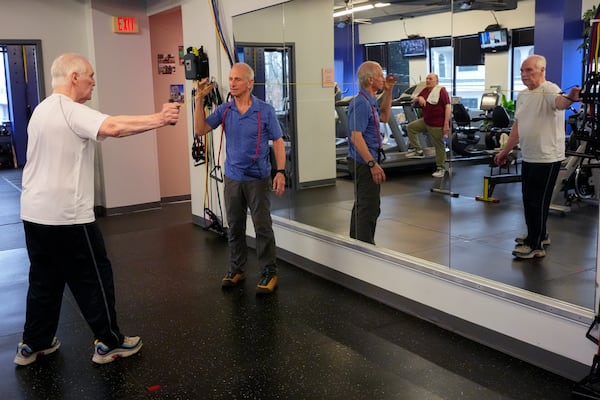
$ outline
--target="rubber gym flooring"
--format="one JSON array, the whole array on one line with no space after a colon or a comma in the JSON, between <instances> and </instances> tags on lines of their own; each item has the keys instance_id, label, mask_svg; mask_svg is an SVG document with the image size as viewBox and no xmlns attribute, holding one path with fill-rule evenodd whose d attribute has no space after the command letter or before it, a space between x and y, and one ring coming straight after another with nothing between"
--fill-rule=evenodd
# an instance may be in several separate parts
<instances>
[{"instance_id":1,"label":"rubber gym flooring","mask_svg":"<svg viewBox=\"0 0 600 400\"><path fill-rule=\"evenodd\" d=\"M1 170L0 175L0 372L0 398L5 399L346 399L568 399L574 383L364 297L285 262L279 262L280 287L272 296L257 296L254 291L259 273L251 256L247 281L240 287L224 292L219 284L226 268L227 241L192 224L190 203L166 204L160 209L101 218L100 224L114 269L119 322L125 334L141 336L145 344L139 354L101 366L92 363L92 335L67 289L57 334L63 345L58 351L27 367L16 367L12 360L23 329L28 263L19 213L20 170ZM461 243L471 240L481 246L494 240L481 237L481 210L510 206L511 200L495 205L479 203L462 195L457 198L429 193L430 171L413 174L417 183L404 183L403 174L391 179L385 187L384 211L378 233L378 244L387 246L407 240L397 227L412 216L415 228L429 228L429 235L423 237L435 251L404 242L409 251L440 260L458 237ZM450 223L433 230L428 211L416 212L420 206L444 207L458 199L470 217L470 223ZM514 226L503 231L506 238L496 245L499 261L486 260L487 269L506 268L503 276L523 275L523 265L515 269L509 253ZM339 206L340 215L331 215L329 228L343 230L348 221L343 219L349 201L340 190L334 203L328 193L313 201L323 203L322 213ZM541 271L560 257L553 240L560 241L561 230L554 228L551 255L534 267ZM403 204L416 201L412 194L390 193L405 185L425 199L405 210ZM549 271L529 275L530 284L542 288L547 284ZM398 207L402 217L392 217L389 212ZM439 238L451 232L452 244ZM340 188L350 181L341 178ZM302 208L296 210L300 215L308 211Z\"/></svg>"}]
</instances>

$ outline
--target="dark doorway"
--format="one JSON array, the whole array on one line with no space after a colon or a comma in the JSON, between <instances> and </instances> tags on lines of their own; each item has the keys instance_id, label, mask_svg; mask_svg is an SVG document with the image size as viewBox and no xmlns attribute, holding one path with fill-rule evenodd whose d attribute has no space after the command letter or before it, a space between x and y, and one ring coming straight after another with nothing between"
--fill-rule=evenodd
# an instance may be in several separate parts
<instances>
[{"instance_id":1,"label":"dark doorway","mask_svg":"<svg viewBox=\"0 0 600 400\"><path fill-rule=\"evenodd\" d=\"M0 61L2 65L0 69L0 124L3 128L5 139L9 138L12 147L13 167L23 167L26 161L27 139L27 126L32 113L41 100L45 96L41 47L41 40L0 40Z\"/></svg>"}]
</instances>

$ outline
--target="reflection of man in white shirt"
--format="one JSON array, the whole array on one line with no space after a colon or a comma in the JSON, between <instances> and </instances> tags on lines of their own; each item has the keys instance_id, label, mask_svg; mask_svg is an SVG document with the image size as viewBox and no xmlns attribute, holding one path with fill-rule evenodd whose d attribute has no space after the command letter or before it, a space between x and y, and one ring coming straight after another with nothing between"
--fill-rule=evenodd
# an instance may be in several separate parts
<instances>
[{"instance_id":1,"label":"reflection of man in white shirt","mask_svg":"<svg viewBox=\"0 0 600 400\"><path fill-rule=\"evenodd\" d=\"M562 162L565 157L565 126L564 110L570 107L573 102L580 101L580 87L572 87L568 95L563 95L561 89L555 84L546 80L546 59L539 55L531 55L522 62L521 69L521 78L526 88L519 92L513 124L505 149L496 155L494 160L497 165L503 165L506 161L506 157L516 145L520 144L522 159L521 173L522 177L522 194L525 222L528 234L516 238L517 245L512 253L516 258L532 258L543 257L547 254L543 246L550 243L546 224L553 190Z\"/></svg>"}]
</instances>

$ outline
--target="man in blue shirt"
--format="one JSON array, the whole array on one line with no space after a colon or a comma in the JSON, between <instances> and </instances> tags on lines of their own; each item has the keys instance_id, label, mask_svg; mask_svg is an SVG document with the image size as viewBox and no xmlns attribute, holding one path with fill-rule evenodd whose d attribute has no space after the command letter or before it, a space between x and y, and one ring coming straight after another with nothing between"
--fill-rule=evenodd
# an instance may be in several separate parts
<instances>
[{"instance_id":1,"label":"man in blue shirt","mask_svg":"<svg viewBox=\"0 0 600 400\"><path fill-rule=\"evenodd\" d=\"M228 224L228 237L230 253L229 269L222 282L223 287L235 286L245 279L245 265L247 261L246 226L247 211L249 207L256 234L256 249L259 263L262 269L262 276L257 286L257 293L272 293L277 286L276 247L270 212L270 193L272 189L278 197L285 191L285 148L279 123L274 108L270 105L251 94L254 82L254 72L248 64L236 63L232 67L229 77L230 92L234 100L220 105L212 114L206 117L204 107L204 97L213 89L206 78L198 82L196 98L196 113L194 117L195 134L201 136L221 125L226 138L226 153L224 173L224 191L225 205ZM271 170L269 141L272 141L276 162L277 172L271 181Z\"/></svg>"},{"instance_id":2,"label":"man in blue shirt","mask_svg":"<svg viewBox=\"0 0 600 400\"><path fill-rule=\"evenodd\" d=\"M391 114L392 90L397 78L393 76L384 77L382 69L378 63L371 61L362 63L358 70L358 76L360 91L350 102L348 110L349 132L349 148L348 163L350 171L355 180L355 200L351 216L350 237L373 244L377 219L380 213L380 184L385 181L386 177L381 165L383 152L381 143L380 122L387 122ZM383 90L380 108L374 95Z\"/></svg>"}]
</instances>

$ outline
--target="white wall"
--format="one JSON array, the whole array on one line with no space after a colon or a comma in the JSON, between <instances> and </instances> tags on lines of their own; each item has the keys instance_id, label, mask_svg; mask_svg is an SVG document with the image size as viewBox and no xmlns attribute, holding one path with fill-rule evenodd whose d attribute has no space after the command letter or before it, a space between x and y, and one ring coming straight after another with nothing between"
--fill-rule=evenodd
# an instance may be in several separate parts
<instances>
[{"instance_id":1,"label":"white wall","mask_svg":"<svg viewBox=\"0 0 600 400\"><path fill-rule=\"evenodd\" d=\"M96 89L99 101L98 108L108 114L149 114L155 112L153 97L152 68L155 63L151 58L148 21L143 0L124 2L117 0L93 0L92 14L94 53L97 83ZM160 201L160 191L156 131L152 130L148 133L120 139L111 139L101 142L102 166L104 185L105 207L109 209L119 207ZM139 34L116 34L111 31L112 17L118 15L134 16L138 18L140 29Z\"/></svg>"}]
</instances>

